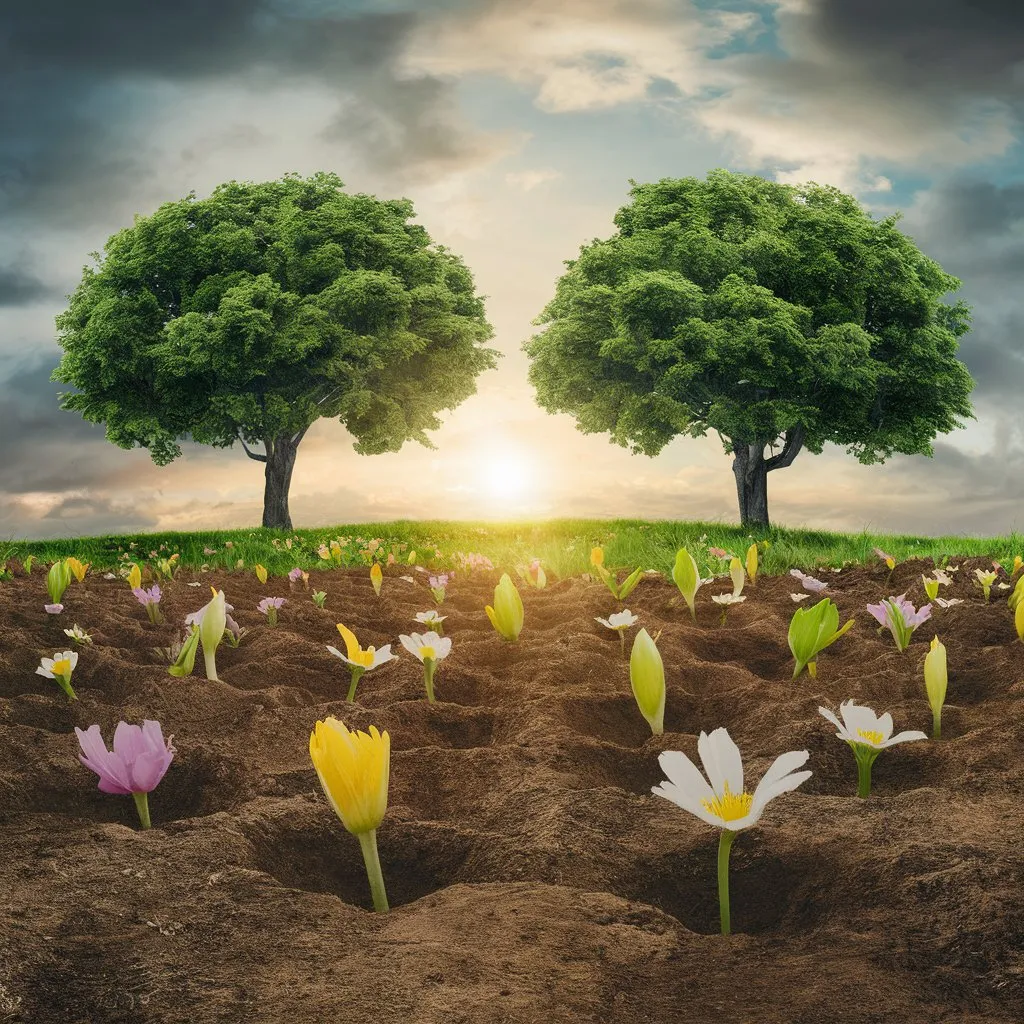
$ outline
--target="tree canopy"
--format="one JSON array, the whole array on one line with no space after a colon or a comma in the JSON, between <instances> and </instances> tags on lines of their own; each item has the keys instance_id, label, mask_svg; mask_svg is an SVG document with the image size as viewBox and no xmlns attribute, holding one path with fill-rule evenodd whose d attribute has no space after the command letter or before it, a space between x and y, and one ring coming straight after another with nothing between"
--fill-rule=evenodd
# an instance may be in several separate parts
<instances>
[{"instance_id":1,"label":"tree canopy","mask_svg":"<svg viewBox=\"0 0 1024 1024\"><path fill-rule=\"evenodd\" d=\"M107 439L124 448L146 446L156 464L166 464L181 454L180 439L217 446L265 444L267 462L280 438L295 446L315 419L337 416L354 437L357 452L369 454L398 450L407 439L432 447L426 432L440 426L438 414L474 394L476 375L495 364L497 353L480 344L493 335L469 271L456 255L431 241L409 202L343 192L343 182L331 172L304 178L293 174L269 183L222 183L204 200L192 193L111 236L57 320L64 355L52 378L80 389L62 396L62 407L106 425Z\"/></svg>"},{"instance_id":2,"label":"tree canopy","mask_svg":"<svg viewBox=\"0 0 1024 1024\"><path fill-rule=\"evenodd\" d=\"M535 322L547 328L524 344L538 401L547 411L571 413L584 433L607 432L619 445L653 456L677 435L701 436L716 430L728 451L750 461L758 473L765 446L783 446L764 461L764 471L788 465L802 446L819 454L827 441L843 446L866 465L898 453L931 455L934 436L963 425L958 417L971 417L972 378L957 357L958 340L970 327L966 304L940 301L961 284L896 228L898 214L875 221L852 197L829 185L792 186L717 168L706 176L631 185L631 202L618 211L614 236L585 244L557 283L555 296Z\"/></svg>"}]
</instances>

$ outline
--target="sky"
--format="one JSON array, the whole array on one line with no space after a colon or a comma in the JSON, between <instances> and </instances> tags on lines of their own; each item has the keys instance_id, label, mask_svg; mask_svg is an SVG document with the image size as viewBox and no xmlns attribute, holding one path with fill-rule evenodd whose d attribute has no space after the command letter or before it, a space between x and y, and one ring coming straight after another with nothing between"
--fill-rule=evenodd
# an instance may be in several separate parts
<instances>
[{"instance_id":1,"label":"sky","mask_svg":"<svg viewBox=\"0 0 1024 1024\"><path fill-rule=\"evenodd\" d=\"M901 211L900 228L963 283L957 295L973 307L973 330L961 340L960 356L975 379L975 422L934 442L935 458L900 456L866 467L833 446L768 476L771 521L790 527L989 535L1024 529L1024 9L1018 0L253 0L31 0L8 0L0 14L0 460L0 537L35 538L258 525L262 515L263 467L241 451L184 444L181 459L158 468L143 449L125 451L106 442L103 427L57 407L62 386L48 379L61 356L54 323L90 259L112 233L193 190L201 197L225 180L271 180L289 172L335 171L350 191L409 198L432 239L458 252L471 269L503 358L479 379L477 394L446 414L429 450L411 441L399 453L360 457L339 421L319 420L300 444L289 502L295 527L398 518L639 517L739 521L731 462L717 438L676 438L656 459L634 454L537 407L521 348L565 267L584 243L614 234L613 214L628 201L629 181L699 176L718 166L794 183L827 182L854 194L875 217Z\"/></svg>"}]
</instances>

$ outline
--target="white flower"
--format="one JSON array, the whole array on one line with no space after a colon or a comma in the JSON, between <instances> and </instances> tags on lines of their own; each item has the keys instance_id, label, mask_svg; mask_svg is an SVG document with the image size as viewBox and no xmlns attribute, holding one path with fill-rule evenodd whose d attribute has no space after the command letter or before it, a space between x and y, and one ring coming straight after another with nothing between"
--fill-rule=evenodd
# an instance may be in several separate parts
<instances>
[{"instance_id":1,"label":"white flower","mask_svg":"<svg viewBox=\"0 0 1024 1024\"><path fill-rule=\"evenodd\" d=\"M373 655L371 663L366 664L353 660L333 646L327 644L327 650L335 656L351 666L361 668L368 671L398 657L390 651L391 644L387 644L379 649L370 647L361 653Z\"/></svg>"},{"instance_id":2,"label":"white flower","mask_svg":"<svg viewBox=\"0 0 1024 1024\"><path fill-rule=\"evenodd\" d=\"M449 654L452 644L451 638L441 637L433 630L424 634L400 635L400 641L405 648L422 662L429 658L439 662Z\"/></svg>"},{"instance_id":3,"label":"white flower","mask_svg":"<svg viewBox=\"0 0 1024 1024\"><path fill-rule=\"evenodd\" d=\"M631 627L638 621L638 617L626 609L622 611L613 613L606 619L599 617L595 617L596 621L608 628L617 631L621 631Z\"/></svg>"},{"instance_id":4,"label":"white flower","mask_svg":"<svg viewBox=\"0 0 1024 1024\"><path fill-rule=\"evenodd\" d=\"M746 600L746 595L738 595L731 593L720 595L712 595L712 601L721 605L729 605L741 603Z\"/></svg>"},{"instance_id":5,"label":"white flower","mask_svg":"<svg viewBox=\"0 0 1024 1024\"><path fill-rule=\"evenodd\" d=\"M959 599L955 598L949 599L944 599L940 597L936 597L934 600L941 608L947 608L964 602L964 599Z\"/></svg>"},{"instance_id":6,"label":"white flower","mask_svg":"<svg viewBox=\"0 0 1024 1024\"><path fill-rule=\"evenodd\" d=\"M76 623L72 628L62 630L67 636L77 642L93 644L92 636Z\"/></svg>"},{"instance_id":7,"label":"white flower","mask_svg":"<svg viewBox=\"0 0 1024 1024\"><path fill-rule=\"evenodd\" d=\"M893 721L891 715L887 712L880 717L869 707L857 705L851 698L840 705L841 723L831 710L819 706L819 712L839 729L837 736L847 742L859 744L880 750L901 742L927 739L926 733L917 730L905 731L892 737Z\"/></svg>"},{"instance_id":8,"label":"white flower","mask_svg":"<svg viewBox=\"0 0 1024 1024\"><path fill-rule=\"evenodd\" d=\"M426 625L431 625L442 622L448 617L439 615L436 610L428 610L428 611L416 613L415 620L420 623Z\"/></svg>"},{"instance_id":9,"label":"white flower","mask_svg":"<svg viewBox=\"0 0 1024 1024\"><path fill-rule=\"evenodd\" d=\"M755 825L768 802L777 796L796 788L813 774L809 771L795 772L809 758L809 751L792 751L778 756L760 781L752 795L745 791L742 762L739 750L725 728L718 728L709 735L702 732L698 740L698 752L711 785L687 756L680 751L665 751L659 755L659 764L669 779L651 790L653 794L666 798L709 824L735 832Z\"/></svg>"},{"instance_id":10,"label":"white flower","mask_svg":"<svg viewBox=\"0 0 1024 1024\"><path fill-rule=\"evenodd\" d=\"M55 654L53 659L42 657L40 666L36 668L35 673L55 680L58 674L69 675L76 665L79 657L77 652L71 651L66 651ZM59 669L58 673L53 672L55 666Z\"/></svg>"},{"instance_id":11,"label":"white flower","mask_svg":"<svg viewBox=\"0 0 1024 1024\"><path fill-rule=\"evenodd\" d=\"M806 593L791 593L790 596L794 602L799 602L810 598L811 594L804 592Z\"/></svg>"}]
</instances>

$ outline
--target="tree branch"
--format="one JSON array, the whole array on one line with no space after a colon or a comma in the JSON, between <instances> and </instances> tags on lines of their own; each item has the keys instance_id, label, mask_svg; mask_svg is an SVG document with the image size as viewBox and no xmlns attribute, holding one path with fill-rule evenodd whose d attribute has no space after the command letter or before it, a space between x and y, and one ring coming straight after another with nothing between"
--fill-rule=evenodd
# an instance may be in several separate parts
<instances>
[{"instance_id":1,"label":"tree branch","mask_svg":"<svg viewBox=\"0 0 1024 1024\"><path fill-rule=\"evenodd\" d=\"M238 436L243 448L248 456L255 461L267 462L267 458L266 455L261 455L250 450L246 444L240 433L239 432Z\"/></svg>"},{"instance_id":2,"label":"tree branch","mask_svg":"<svg viewBox=\"0 0 1024 1024\"><path fill-rule=\"evenodd\" d=\"M805 436L805 429L803 424L798 424L786 431L784 447L780 453L766 460L766 471L789 467L802 449Z\"/></svg>"},{"instance_id":3,"label":"tree branch","mask_svg":"<svg viewBox=\"0 0 1024 1024\"><path fill-rule=\"evenodd\" d=\"M308 424L297 433L294 437L290 439L290 444L296 447L312 424Z\"/></svg>"}]
</instances>

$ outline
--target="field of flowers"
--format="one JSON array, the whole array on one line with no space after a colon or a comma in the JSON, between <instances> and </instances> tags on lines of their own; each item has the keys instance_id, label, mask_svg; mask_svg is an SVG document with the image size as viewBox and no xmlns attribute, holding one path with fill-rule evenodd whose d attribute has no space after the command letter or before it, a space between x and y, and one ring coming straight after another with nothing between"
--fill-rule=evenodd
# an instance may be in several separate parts
<instances>
[{"instance_id":1,"label":"field of flowers","mask_svg":"<svg viewBox=\"0 0 1024 1024\"><path fill-rule=\"evenodd\" d=\"M1019 558L896 559L879 550L867 566L758 574L758 548L681 550L670 573L612 565L596 548L587 573L561 578L538 561L495 567L483 556L466 556L453 574L420 565L411 550L353 569L326 543L318 566L270 575L262 565L188 570L169 551L104 572L74 558L28 566L12 558L0 586L0 887L0 1020L42 1022L323 1021L346 1009L348 1021L486 1022L735 1020L744 1022L1019 1021L1024 1000L1024 715L1024 575Z\"/></svg>"}]
</instances>

